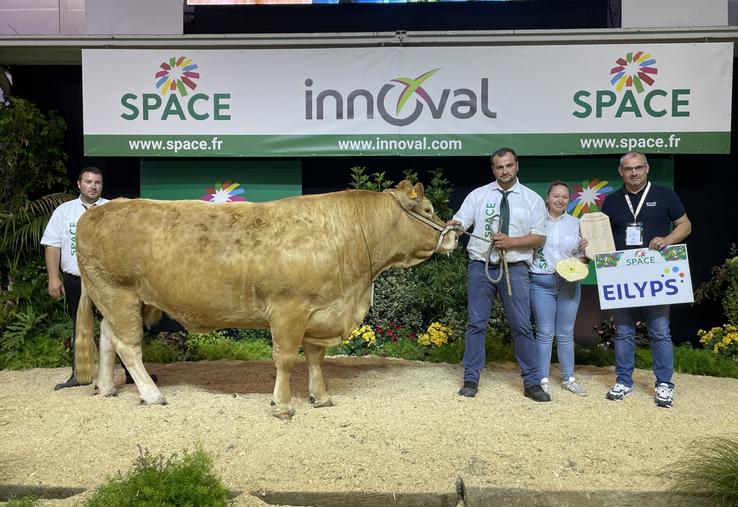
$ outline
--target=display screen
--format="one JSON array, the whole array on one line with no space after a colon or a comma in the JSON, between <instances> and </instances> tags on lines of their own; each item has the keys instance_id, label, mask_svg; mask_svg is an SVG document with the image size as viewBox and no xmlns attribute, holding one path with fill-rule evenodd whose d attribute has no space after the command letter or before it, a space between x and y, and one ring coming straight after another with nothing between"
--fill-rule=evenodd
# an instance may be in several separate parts
<instances>
[{"instance_id":1,"label":"display screen","mask_svg":"<svg viewBox=\"0 0 738 507\"><path fill-rule=\"evenodd\" d=\"M187 0L187 5L253 5L257 4L261 5L272 4L348 4L378 4L401 3L427 3L450 2L464 2L473 0ZM505 0L485 0L488 1L507 1Z\"/></svg>"}]
</instances>

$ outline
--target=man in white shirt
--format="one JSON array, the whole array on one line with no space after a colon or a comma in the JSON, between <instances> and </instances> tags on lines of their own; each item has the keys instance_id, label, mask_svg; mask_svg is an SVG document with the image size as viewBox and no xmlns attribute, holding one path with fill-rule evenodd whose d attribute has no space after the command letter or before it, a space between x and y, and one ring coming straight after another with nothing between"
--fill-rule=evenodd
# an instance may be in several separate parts
<instances>
[{"instance_id":1,"label":"man in white shirt","mask_svg":"<svg viewBox=\"0 0 738 507\"><path fill-rule=\"evenodd\" d=\"M487 239L470 238L467 248L469 253L468 276L468 316L464 357L464 384L458 394L462 396L474 397L478 390L480 374L485 365L485 345L487 328L495 298L499 294L509 322L514 342L515 354L520 367L524 386L524 395L536 401L550 401L550 396L542 390L538 371L536 346L530 323L529 270L534 250L543 246L546 239L546 210L543 198L520 183L517 177L519 167L516 153L511 148L501 148L493 153L491 159L495 181L472 191L463 202L460 209L448 224L458 226L466 230L473 226L473 234ZM512 296L509 297L505 275L496 285L485 275L485 263L488 259L490 278L498 279L501 268L501 254L504 250L507 259Z\"/></svg>"},{"instance_id":2,"label":"man in white shirt","mask_svg":"<svg viewBox=\"0 0 738 507\"><path fill-rule=\"evenodd\" d=\"M77 184L81 194L77 199L63 203L54 211L44 232L41 242L45 247L45 261L48 277L48 293L57 300L65 296L67 309L74 325L76 321L77 308L79 303L81 286L80 275L76 254L76 224L81 215L91 206L104 204L108 200L101 197L103 182L101 170L95 167L85 167L79 174ZM66 382L56 385L55 390L79 385L76 379L73 362L71 376ZM73 328L72 341L72 350L74 350L75 332ZM63 273L63 280L60 274L60 266Z\"/></svg>"}]
</instances>

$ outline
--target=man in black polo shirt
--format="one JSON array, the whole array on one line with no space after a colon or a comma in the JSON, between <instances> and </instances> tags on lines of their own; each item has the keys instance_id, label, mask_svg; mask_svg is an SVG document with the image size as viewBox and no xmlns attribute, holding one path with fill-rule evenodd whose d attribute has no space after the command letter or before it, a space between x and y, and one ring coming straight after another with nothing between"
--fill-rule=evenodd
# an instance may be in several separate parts
<instances>
[{"instance_id":1,"label":"man in black polo shirt","mask_svg":"<svg viewBox=\"0 0 738 507\"><path fill-rule=\"evenodd\" d=\"M648 181L649 166L645 155L638 152L629 152L621 157L618 171L624 182L623 187L607 196L602 206L602 212L609 216L617 251L646 247L659 251L669 245L682 242L691 232L691 223L679 198L672 189L654 184ZM671 381L673 370L673 350L669 322L669 304L635 308L623 308L611 310L614 318L615 334L616 383L606 395L606 399L618 401L631 394L633 389L632 373L634 369L635 339L635 328L637 320L643 320L647 323L653 361L653 370L656 377L656 405L668 408L672 406L674 385Z\"/></svg>"}]
</instances>

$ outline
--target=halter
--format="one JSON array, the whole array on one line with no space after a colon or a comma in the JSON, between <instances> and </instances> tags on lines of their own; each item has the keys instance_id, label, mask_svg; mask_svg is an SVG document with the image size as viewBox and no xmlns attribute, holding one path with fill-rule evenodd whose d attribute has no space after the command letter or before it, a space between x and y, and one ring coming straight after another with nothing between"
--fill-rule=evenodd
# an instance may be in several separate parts
<instances>
[{"instance_id":1,"label":"halter","mask_svg":"<svg viewBox=\"0 0 738 507\"><path fill-rule=\"evenodd\" d=\"M408 214L419 221L439 232L439 237L433 253L437 253L441 246L448 232L455 230L455 227L448 225L444 227L438 224L424 216L412 210L405 209L401 204L401 209ZM393 191L388 192L397 200L399 205L399 200Z\"/></svg>"}]
</instances>

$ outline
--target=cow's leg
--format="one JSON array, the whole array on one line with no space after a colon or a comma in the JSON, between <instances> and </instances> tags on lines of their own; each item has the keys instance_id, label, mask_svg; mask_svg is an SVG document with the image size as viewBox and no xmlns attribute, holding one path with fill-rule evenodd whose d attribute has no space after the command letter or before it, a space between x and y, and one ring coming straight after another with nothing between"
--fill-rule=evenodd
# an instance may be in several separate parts
<instances>
[{"instance_id":1,"label":"cow's leg","mask_svg":"<svg viewBox=\"0 0 738 507\"><path fill-rule=\"evenodd\" d=\"M115 352L112 341L112 331L106 319L103 319L100 326L100 352L99 367L97 383L98 390L101 395L106 397L115 395L116 391L114 384L114 374Z\"/></svg>"},{"instance_id":2,"label":"cow's leg","mask_svg":"<svg viewBox=\"0 0 738 507\"><path fill-rule=\"evenodd\" d=\"M303 350L308 364L309 382L308 386L309 390L310 399L316 408L321 407L334 406L326 390L323 377L322 368L323 360L326 352L326 348L303 341Z\"/></svg>"},{"instance_id":3,"label":"cow's leg","mask_svg":"<svg viewBox=\"0 0 738 507\"><path fill-rule=\"evenodd\" d=\"M143 366L141 345L143 338L143 328L141 312L141 301L134 291L121 288L110 289L102 301L112 302L100 309L108 320L112 331L111 336L113 347L130 373L138 389L142 402L148 404L166 404L166 400L148 374Z\"/></svg>"},{"instance_id":4,"label":"cow's leg","mask_svg":"<svg viewBox=\"0 0 738 507\"><path fill-rule=\"evenodd\" d=\"M273 358L276 369L276 378L273 396L273 402L274 406L273 413L276 417L286 419L291 418L294 414L294 410L291 405L290 378L298 357L299 348L303 338L308 317L294 317L300 313L293 305L288 317L274 317L270 323L273 339Z\"/></svg>"}]
</instances>

